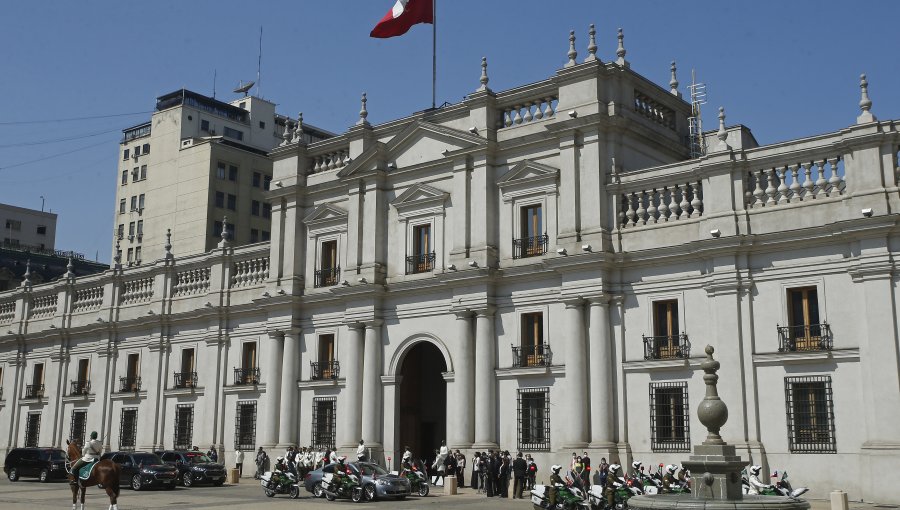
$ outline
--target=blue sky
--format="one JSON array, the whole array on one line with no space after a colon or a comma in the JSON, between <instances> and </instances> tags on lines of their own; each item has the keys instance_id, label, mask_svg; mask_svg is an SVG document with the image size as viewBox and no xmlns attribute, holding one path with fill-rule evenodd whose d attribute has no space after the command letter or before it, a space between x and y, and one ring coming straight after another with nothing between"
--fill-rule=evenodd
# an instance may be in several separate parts
<instances>
[{"instance_id":1,"label":"blue sky","mask_svg":"<svg viewBox=\"0 0 900 510\"><path fill-rule=\"evenodd\" d=\"M229 101L238 81L256 78L259 26L264 26L261 95L279 104L278 111L295 117L302 110L306 121L340 133L356 121L361 91L368 92L369 121L379 123L423 109L431 105L431 30L420 24L403 37L377 41L367 35L391 6L394 0L200 1L81 1L22 1L5 5L0 22L1 67L0 98L0 202L40 209L43 194L47 207L60 215L56 246L108 261L113 219L118 144L122 129L148 118L150 113L74 121L59 119L151 112L157 96L184 87L211 95L214 71L218 76L218 98ZM900 117L900 80L898 61L900 2L779 1L739 2L673 2L577 0L438 0L438 102L456 102L478 86L481 56L488 56L492 89L500 90L549 77L566 61L568 30L576 29L579 60L586 54L588 23L596 23L600 59L614 60L617 26L625 29L625 44L632 69L661 84L669 82L669 61L677 60L682 88L688 83L692 67L709 87L707 126L714 122L714 108L725 105L729 124L747 124L762 144L841 129L853 123L858 112L858 74L868 73L874 113L882 120Z\"/></svg>"}]
</instances>

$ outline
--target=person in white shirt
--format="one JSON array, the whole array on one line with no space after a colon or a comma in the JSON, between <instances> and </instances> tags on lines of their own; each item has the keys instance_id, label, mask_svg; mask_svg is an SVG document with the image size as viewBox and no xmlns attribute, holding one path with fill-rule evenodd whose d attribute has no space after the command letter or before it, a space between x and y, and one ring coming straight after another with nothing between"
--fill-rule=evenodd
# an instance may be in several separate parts
<instances>
[{"instance_id":1,"label":"person in white shirt","mask_svg":"<svg viewBox=\"0 0 900 510\"><path fill-rule=\"evenodd\" d=\"M329 456L329 462L332 463L337 463L338 461L338 456L336 451L332 450Z\"/></svg>"},{"instance_id":2,"label":"person in white shirt","mask_svg":"<svg viewBox=\"0 0 900 510\"><path fill-rule=\"evenodd\" d=\"M314 468L317 469L321 467L322 467L323 462L324 458L324 453L321 448L320 450L315 453L314 462Z\"/></svg>"},{"instance_id":3,"label":"person in white shirt","mask_svg":"<svg viewBox=\"0 0 900 510\"><path fill-rule=\"evenodd\" d=\"M244 458L244 452L239 449L235 449L235 468L239 470L239 476L242 476L242 466Z\"/></svg>"},{"instance_id":4,"label":"person in white shirt","mask_svg":"<svg viewBox=\"0 0 900 510\"><path fill-rule=\"evenodd\" d=\"M763 467L756 465L750 467L750 471L749 484L748 494L753 495L759 495L764 489L768 489L770 485L762 483L759 479L759 475Z\"/></svg>"},{"instance_id":5,"label":"person in white shirt","mask_svg":"<svg viewBox=\"0 0 900 510\"><path fill-rule=\"evenodd\" d=\"M409 446L405 446L405 450L401 460L401 467L405 469L411 469L411 465L412 455L411 450Z\"/></svg>"},{"instance_id":6,"label":"person in white shirt","mask_svg":"<svg viewBox=\"0 0 900 510\"><path fill-rule=\"evenodd\" d=\"M356 453L357 461L361 462L365 460L366 458L365 451L365 447L363 439L360 439L358 447Z\"/></svg>"}]
</instances>

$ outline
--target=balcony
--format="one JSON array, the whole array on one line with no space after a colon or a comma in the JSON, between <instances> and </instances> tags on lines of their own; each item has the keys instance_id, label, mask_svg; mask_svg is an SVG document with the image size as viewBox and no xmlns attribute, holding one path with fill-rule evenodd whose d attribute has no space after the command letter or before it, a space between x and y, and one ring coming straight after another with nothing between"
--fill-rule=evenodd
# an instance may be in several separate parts
<instances>
[{"instance_id":1,"label":"balcony","mask_svg":"<svg viewBox=\"0 0 900 510\"><path fill-rule=\"evenodd\" d=\"M129 377L120 377L120 381L119 392L122 393L136 392L140 391L141 383L141 377L131 376Z\"/></svg>"},{"instance_id":2,"label":"balcony","mask_svg":"<svg viewBox=\"0 0 900 510\"><path fill-rule=\"evenodd\" d=\"M549 238L547 234L538 236L513 239L513 258L518 259L532 257L541 256L547 253L549 242Z\"/></svg>"},{"instance_id":3,"label":"balcony","mask_svg":"<svg viewBox=\"0 0 900 510\"><path fill-rule=\"evenodd\" d=\"M644 350L644 360L650 360L679 359L687 359L690 355L690 343L687 335L683 333L679 335L649 336L643 336Z\"/></svg>"},{"instance_id":4,"label":"balcony","mask_svg":"<svg viewBox=\"0 0 900 510\"><path fill-rule=\"evenodd\" d=\"M71 383L70 396L88 395L90 392L90 380L72 380Z\"/></svg>"},{"instance_id":5,"label":"balcony","mask_svg":"<svg viewBox=\"0 0 900 510\"><path fill-rule=\"evenodd\" d=\"M314 284L316 288L333 286L337 284L340 274L340 267L339 267L316 270Z\"/></svg>"},{"instance_id":6,"label":"balcony","mask_svg":"<svg viewBox=\"0 0 900 510\"><path fill-rule=\"evenodd\" d=\"M39 399L44 397L44 384L34 384L32 385L26 385L24 399Z\"/></svg>"},{"instance_id":7,"label":"balcony","mask_svg":"<svg viewBox=\"0 0 900 510\"><path fill-rule=\"evenodd\" d=\"M197 372L174 372L174 388L178 389L195 388L197 385Z\"/></svg>"},{"instance_id":8,"label":"balcony","mask_svg":"<svg viewBox=\"0 0 900 510\"><path fill-rule=\"evenodd\" d=\"M827 351L832 350L832 336L829 324L824 323L820 324L808 324L792 326L777 326L779 337L779 352Z\"/></svg>"},{"instance_id":9,"label":"balcony","mask_svg":"<svg viewBox=\"0 0 900 510\"><path fill-rule=\"evenodd\" d=\"M258 385L260 382L260 370L258 367L252 368L236 368L234 370L234 385L238 386L243 385Z\"/></svg>"},{"instance_id":10,"label":"balcony","mask_svg":"<svg viewBox=\"0 0 900 510\"><path fill-rule=\"evenodd\" d=\"M408 256L406 258L406 274L415 274L429 272L434 269L435 256L435 252Z\"/></svg>"},{"instance_id":11,"label":"balcony","mask_svg":"<svg viewBox=\"0 0 900 510\"><path fill-rule=\"evenodd\" d=\"M340 365L338 361L325 361L321 362L310 362L311 372L310 380L326 380L330 379L335 380L339 378Z\"/></svg>"},{"instance_id":12,"label":"balcony","mask_svg":"<svg viewBox=\"0 0 900 510\"><path fill-rule=\"evenodd\" d=\"M512 364L513 368L537 367L540 366L549 367L552 363L552 352L549 344L537 344L539 345L515 346L511 346L513 362Z\"/></svg>"}]
</instances>

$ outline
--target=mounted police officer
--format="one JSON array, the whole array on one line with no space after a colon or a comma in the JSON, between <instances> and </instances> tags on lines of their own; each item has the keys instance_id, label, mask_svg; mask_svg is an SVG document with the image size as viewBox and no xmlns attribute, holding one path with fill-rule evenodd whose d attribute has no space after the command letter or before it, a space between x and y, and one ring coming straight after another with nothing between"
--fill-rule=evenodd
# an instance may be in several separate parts
<instances>
[{"instance_id":1,"label":"mounted police officer","mask_svg":"<svg viewBox=\"0 0 900 510\"><path fill-rule=\"evenodd\" d=\"M76 484L78 477L78 470L83 466L94 461L98 460L102 452L102 445L98 438L98 434L96 431L92 431L90 435L90 439L86 444L82 451L82 458L75 462L70 471L73 476L72 484Z\"/></svg>"}]
</instances>

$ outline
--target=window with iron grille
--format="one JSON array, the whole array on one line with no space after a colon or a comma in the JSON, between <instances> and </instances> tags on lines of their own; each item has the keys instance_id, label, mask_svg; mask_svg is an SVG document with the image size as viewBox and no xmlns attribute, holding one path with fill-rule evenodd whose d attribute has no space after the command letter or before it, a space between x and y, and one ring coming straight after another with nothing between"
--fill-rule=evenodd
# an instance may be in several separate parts
<instances>
[{"instance_id":1,"label":"window with iron grille","mask_svg":"<svg viewBox=\"0 0 900 510\"><path fill-rule=\"evenodd\" d=\"M73 410L71 418L70 434L69 437L72 440L80 440L82 445L84 444L86 428L87 410L81 409L79 410Z\"/></svg>"},{"instance_id":2,"label":"window with iron grille","mask_svg":"<svg viewBox=\"0 0 900 510\"><path fill-rule=\"evenodd\" d=\"M687 382L663 382L650 384L651 450L661 452L690 452L690 445Z\"/></svg>"},{"instance_id":3,"label":"window with iron grille","mask_svg":"<svg viewBox=\"0 0 900 510\"><path fill-rule=\"evenodd\" d=\"M257 401L238 401L236 409L235 426L235 450L252 451L256 449L256 419Z\"/></svg>"},{"instance_id":4,"label":"window with iron grille","mask_svg":"<svg viewBox=\"0 0 900 510\"><path fill-rule=\"evenodd\" d=\"M41 412L32 412L27 414L25 432L25 447L38 447L39 441Z\"/></svg>"},{"instance_id":5,"label":"window with iron grille","mask_svg":"<svg viewBox=\"0 0 900 510\"><path fill-rule=\"evenodd\" d=\"M174 449L178 450L185 449L190 449L192 442L193 412L193 404L178 404L176 408L175 418Z\"/></svg>"},{"instance_id":6,"label":"window with iron grille","mask_svg":"<svg viewBox=\"0 0 900 510\"><path fill-rule=\"evenodd\" d=\"M138 409L133 407L129 408L123 408L121 412L119 436L119 444L120 450L135 450L137 423Z\"/></svg>"},{"instance_id":7,"label":"window with iron grille","mask_svg":"<svg viewBox=\"0 0 900 510\"><path fill-rule=\"evenodd\" d=\"M836 448L831 376L806 376L804 377L785 377L785 385L789 448L792 453L836 453Z\"/></svg>"},{"instance_id":8,"label":"window with iron grille","mask_svg":"<svg viewBox=\"0 0 900 510\"><path fill-rule=\"evenodd\" d=\"M550 426L549 387L538 387L536 388L523 388L518 390L518 451L550 451Z\"/></svg>"},{"instance_id":9,"label":"window with iron grille","mask_svg":"<svg viewBox=\"0 0 900 510\"><path fill-rule=\"evenodd\" d=\"M336 407L336 397L317 397L313 399L313 416L311 446L314 449L324 448L333 449L335 444L336 420L335 421Z\"/></svg>"}]
</instances>

